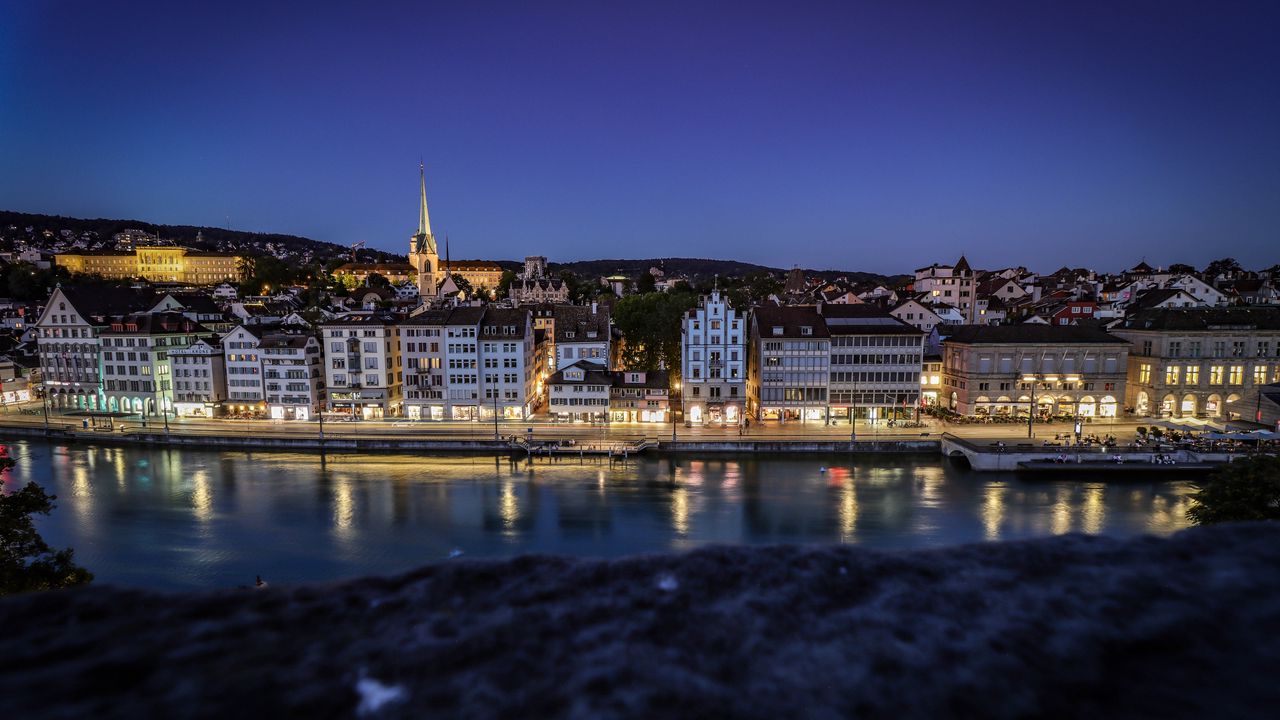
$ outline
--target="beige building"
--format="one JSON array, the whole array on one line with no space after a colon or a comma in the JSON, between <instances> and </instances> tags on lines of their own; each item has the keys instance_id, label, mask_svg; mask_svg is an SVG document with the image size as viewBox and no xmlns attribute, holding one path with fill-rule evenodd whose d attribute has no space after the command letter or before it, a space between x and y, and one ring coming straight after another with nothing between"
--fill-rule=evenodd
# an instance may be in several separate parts
<instances>
[{"instance_id":1,"label":"beige building","mask_svg":"<svg viewBox=\"0 0 1280 720\"><path fill-rule=\"evenodd\" d=\"M1120 411L1120 401L1124 399L1129 342L1121 338L1090 327L1024 324L995 326L969 325L953 327L943 343L943 378L939 400L942 406L964 416L1026 416L1033 407L1038 418L1060 416L1116 418Z\"/></svg>"},{"instance_id":2,"label":"beige building","mask_svg":"<svg viewBox=\"0 0 1280 720\"><path fill-rule=\"evenodd\" d=\"M132 252L90 251L55 255L55 263L73 273L93 275L114 279L143 279L154 282L171 282L198 285L213 285L227 281L240 282L243 278L243 258L233 254L200 251L182 247L141 247Z\"/></svg>"},{"instance_id":3,"label":"beige building","mask_svg":"<svg viewBox=\"0 0 1280 720\"><path fill-rule=\"evenodd\" d=\"M1125 403L1139 416L1164 417L1241 418L1252 420L1257 414L1256 402L1251 407L1245 398L1257 398L1257 388L1280 381L1280 308L1255 306L1160 308L1137 312L1113 328L1113 333L1133 343L1128 362L1128 393Z\"/></svg>"}]
</instances>

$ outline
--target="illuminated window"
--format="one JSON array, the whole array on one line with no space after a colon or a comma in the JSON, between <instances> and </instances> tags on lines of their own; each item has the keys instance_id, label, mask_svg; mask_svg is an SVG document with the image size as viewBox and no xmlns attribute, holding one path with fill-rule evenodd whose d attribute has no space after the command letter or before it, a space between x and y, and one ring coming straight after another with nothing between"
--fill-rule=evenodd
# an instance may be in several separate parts
<instances>
[{"instance_id":1,"label":"illuminated window","mask_svg":"<svg viewBox=\"0 0 1280 720\"><path fill-rule=\"evenodd\" d=\"M1229 384L1234 385L1242 385L1243 383L1244 366L1231 366L1229 374Z\"/></svg>"},{"instance_id":2,"label":"illuminated window","mask_svg":"<svg viewBox=\"0 0 1280 720\"><path fill-rule=\"evenodd\" d=\"M1261 385L1266 384L1267 372L1267 368L1263 365L1259 365L1254 368L1253 379L1253 383L1256 385Z\"/></svg>"},{"instance_id":3,"label":"illuminated window","mask_svg":"<svg viewBox=\"0 0 1280 720\"><path fill-rule=\"evenodd\" d=\"M1164 381L1166 385L1178 385L1180 378L1180 368L1177 366L1168 366L1166 369Z\"/></svg>"},{"instance_id":4,"label":"illuminated window","mask_svg":"<svg viewBox=\"0 0 1280 720\"><path fill-rule=\"evenodd\" d=\"M1185 384L1191 386L1195 386L1199 384L1199 366L1187 366L1185 370Z\"/></svg>"},{"instance_id":5,"label":"illuminated window","mask_svg":"<svg viewBox=\"0 0 1280 720\"><path fill-rule=\"evenodd\" d=\"M1224 371L1224 366L1212 366L1210 369L1209 385L1220 385L1223 383Z\"/></svg>"},{"instance_id":6,"label":"illuminated window","mask_svg":"<svg viewBox=\"0 0 1280 720\"><path fill-rule=\"evenodd\" d=\"M1148 364L1141 364L1139 367L1139 378L1138 380L1140 384L1149 384L1151 379L1151 366Z\"/></svg>"}]
</instances>

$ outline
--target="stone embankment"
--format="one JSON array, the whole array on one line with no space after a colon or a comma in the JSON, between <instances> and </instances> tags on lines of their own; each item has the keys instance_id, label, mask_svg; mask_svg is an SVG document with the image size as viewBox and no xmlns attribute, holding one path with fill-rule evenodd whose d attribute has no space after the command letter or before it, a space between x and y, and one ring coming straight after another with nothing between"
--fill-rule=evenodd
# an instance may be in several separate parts
<instances>
[{"instance_id":1,"label":"stone embankment","mask_svg":"<svg viewBox=\"0 0 1280 720\"><path fill-rule=\"evenodd\" d=\"M688 553L604 561L531 556L499 561L447 561L402 576L311 586L168 594L102 587L0 600L0 656L6 660L0 683L7 718L265 717L570 717L574 718L793 717L1087 717L1238 718L1270 716L1280 700L1280 524L1257 524L1190 530L1166 539L1113 539L1077 536L900 553L873 552L850 547L713 547Z\"/></svg>"},{"instance_id":2,"label":"stone embankment","mask_svg":"<svg viewBox=\"0 0 1280 720\"><path fill-rule=\"evenodd\" d=\"M126 433L52 429L48 431L38 426L12 426L0 426L0 437L46 437L57 442L239 449L345 453L366 452L472 452L489 454L526 453L507 440L415 436L409 433L379 436L372 432L366 437L339 436L329 435L322 441L316 435L274 434L269 431L251 434L172 431L168 434L161 430L132 430ZM790 438L773 440L729 439L691 442L660 440L651 443L651 449L661 452L698 454L719 453L921 453L937 455L940 450L939 442L928 440L862 440L854 442L820 439L810 440ZM630 444L620 441L596 442L601 447L616 445L620 450ZM555 431L540 430L545 436Z\"/></svg>"}]
</instances>

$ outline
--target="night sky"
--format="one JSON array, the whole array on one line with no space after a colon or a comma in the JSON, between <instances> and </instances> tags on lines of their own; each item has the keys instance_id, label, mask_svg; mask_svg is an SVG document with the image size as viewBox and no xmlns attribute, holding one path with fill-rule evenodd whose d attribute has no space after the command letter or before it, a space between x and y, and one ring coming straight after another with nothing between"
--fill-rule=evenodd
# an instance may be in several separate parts
<instances>
[{"instance_id":1,"label":"night sky","mask_svg":"<svg viewBox=\"0 0 1280 720\"><path fill-rule=\"evenodd\" d=\"M415 228L418 161L424 158L434 232L451 238L454 257L509 259L542 253L554 260L663 256L722 257L774 265L900 272L965 253L978 268L1021 264L1047 272L1067 263L1114 271L1138 262L1196 264L1229 254L1257 268L1280 260L1280 2L1056 2L638 3L627 10L616 3L358 2L317 4L0 0L0 205L3 209L283 232L404 252Z\"/></svg>"}]
</instances>

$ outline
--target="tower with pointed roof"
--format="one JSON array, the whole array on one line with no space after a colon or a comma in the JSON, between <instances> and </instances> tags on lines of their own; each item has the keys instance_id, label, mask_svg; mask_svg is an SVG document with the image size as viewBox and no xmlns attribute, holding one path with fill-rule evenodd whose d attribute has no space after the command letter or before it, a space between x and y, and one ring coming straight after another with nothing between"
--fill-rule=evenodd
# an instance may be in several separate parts
<instances>
[{"instance_id":1,"label":"tower with pointed roof","mask_svg":"<svg viewBox=\"0 0 1280 720\"><path fill-rule=\"evenodd\" d=\"M420 201L419 220L417 232L410 239L409 262L417 272L417 283L420 295L424 299L435 298L438 284L441 278L438 249L430 227L425 186L425 166L420 161Z\"/></svg>"}]
</instances>

